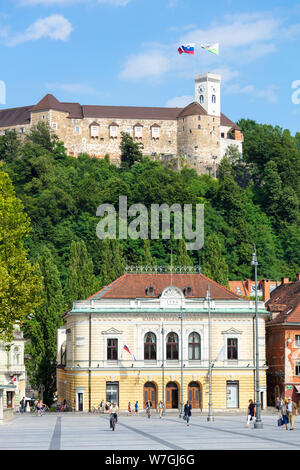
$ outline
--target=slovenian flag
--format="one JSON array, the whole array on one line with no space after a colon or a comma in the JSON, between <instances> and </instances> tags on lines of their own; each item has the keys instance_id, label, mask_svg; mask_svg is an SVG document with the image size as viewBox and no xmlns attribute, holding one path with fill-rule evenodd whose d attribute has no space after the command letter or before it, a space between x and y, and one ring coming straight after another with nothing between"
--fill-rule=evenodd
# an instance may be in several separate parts
<instances>
[{"instance_id":1,"label":"slovenian flag","mask_svg":"<svg viewBox=\"0 0 300 470\"><path fill-rule=\"evenodd\" d=\"M189 44L185 45L181 45L178 49L179 54L185 53L189 54L194 55L194 44Z\"/></svg>"},{"instance_id":2,"label":"slovenian flag","mask_svg":"<svg viewBox=\"0 0 300 470\"><path fill-rule=\"evenodd\" d=\"M207 51L217 55L219 55L219 44L217 43L213 45L206 45L206 46L201 44L201 48L206 49Z\"/></svg>"},{"instance_id":3,"label":"slovenian flag","mask_svg":"<svg viewBox=\"0 0 300 470\"><path fill-rule=\"evenodd\" d=\"M134 356L126 345L125 344L123 349L127 351L133 358L134 361L136 361L136 360L135 356Z\"/></svg>"}]
</instances>

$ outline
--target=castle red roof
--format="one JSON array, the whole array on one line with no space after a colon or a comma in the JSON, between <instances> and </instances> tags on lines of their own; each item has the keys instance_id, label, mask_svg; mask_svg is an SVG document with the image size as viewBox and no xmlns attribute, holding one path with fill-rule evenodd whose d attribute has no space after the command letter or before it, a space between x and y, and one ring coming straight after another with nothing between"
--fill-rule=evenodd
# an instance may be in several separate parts
<instances>
[{"instance_id":1,"label":"castle red roof","mask_svg":"<svg viewBox=\"0 0 300 470\"><path fill-rule=\"evenodd\" d=\"M244 300L239 295L235 294L223 286L201 274L138 274L127 273L117 279L112 283L90 297L96 300L101 298L106 299L118 299L128 298L132 299L141 298L159 298L165 288L171 285L182 289L190 287L191 289L190 294L186 294L186 298L206 298L207 286L209 286L211 299L238 300ZM153 295L146 295L146 287L154 287Z\"/></svg>"}]
</instances>

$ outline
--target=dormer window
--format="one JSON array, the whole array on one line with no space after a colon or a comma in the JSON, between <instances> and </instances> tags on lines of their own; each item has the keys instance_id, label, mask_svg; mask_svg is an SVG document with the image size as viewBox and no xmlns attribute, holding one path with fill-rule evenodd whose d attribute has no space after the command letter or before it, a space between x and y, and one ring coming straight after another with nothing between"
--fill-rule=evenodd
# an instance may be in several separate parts
<instances>
[{"instance_id":1,"label":"dormer window","mask_svg":"<svg viewBox=\"0 0 300 470\"><path fill-rule=\"evenodd\" d=\"M187 296L191 296L193 295L193 291L191 286L188 286L183 288L183 293L185 297Z\"/></svg>"},{"instance_id":2,"label":"dormer window","mask_svg":"<svg viewBox=\"0 0 300 470\"><path fill-rule=\"evenodd\" d=\"M157 124L155 124L151 126L151 137L154 139L159 139L160 137L160 126Z\"/></svg>"},{"instance_id":3,"label":"dormer window","mask_svg":"<svg viewBox=\"0 0 300 470\"><path fill-rule=\"evenodd\" d=\"M142 138L142 136L143 126L141 124L137 123L134 127L134 137L137 138Z\"/></svg>"},{"instance_id":4,"label":"dormer window","mask_svg":"<svg viewBox=\"0 0 300 470\"><path fill-rule=\"evenodd\" d=\"M90 127L90 137L93 138L98 138L99 136L99 124L96 122L92 122L89 127Z\"/></svg>"},{"instance_id":5,"label":"dormer window","mask_svg":"<svg viewBox=\"0 0 300 470\"><path fill-rule=\"evenodd\" d=\"M154 296L155 294L155 290L153 286L148 286L145 288L145 292L146 296Z\"/></svg>"},{"instance_id":6,"label":"dormer window","mask_svg":"<svg viewBox=\"0 0 300 470\"><path fill-rule=\"evenodd\" d=\"M118 136L118 127L119 127L117 123L112 123L109 125L109 129L110 137L113 138L117 138Z\"/></svg>"}]
</instances>

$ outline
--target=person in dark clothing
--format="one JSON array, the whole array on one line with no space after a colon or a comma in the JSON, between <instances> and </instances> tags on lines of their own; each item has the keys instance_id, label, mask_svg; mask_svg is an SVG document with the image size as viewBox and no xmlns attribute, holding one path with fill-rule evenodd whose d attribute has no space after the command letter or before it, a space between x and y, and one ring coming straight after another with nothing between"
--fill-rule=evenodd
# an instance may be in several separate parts
<instances>
[{"instance_id":1,"label":"person in dark clothing","mask_svg":"<svg viewBox=\"0 0 300 470\"><path fill-rule=\"evenodd\" d=\"M189 425L191 414L192 407L189 401L188 400L184 407L184 414L187 424L188 427Z\"/></svg>"},{"instance_id":2,"label":"person in dark clothing","mask_svg":"<svg viewBox=\"0 0 300 470\"><path fill-rule=\"evenodd\" d=\"M250 399L249 402L248 410L247 423L245 427L248 427L251 420L255 421L255 410L256 406L253 401L254 400Z\"/></svg>"}]
</instances>

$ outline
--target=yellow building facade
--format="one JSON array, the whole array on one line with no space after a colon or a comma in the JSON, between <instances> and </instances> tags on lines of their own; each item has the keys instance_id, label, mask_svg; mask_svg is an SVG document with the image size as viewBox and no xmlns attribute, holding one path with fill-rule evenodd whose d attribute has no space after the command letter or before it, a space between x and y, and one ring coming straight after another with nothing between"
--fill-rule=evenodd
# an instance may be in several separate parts
<instances>
[{"instance_id":1,"label":"yellow building facade","mask_svg":"<svg viewBox=\"0 0 300 470\"><path fill-rule=\"evenodd\" d=\"M73 307L65 316L65 326L58 330L58 358L57 379L58 401L67 400L74 411L88 411L98 406L101 401L117 401L121 410L127 410L129 401L133 410L137 400L141 411L149 398L155 409L161 400L167 410L178 409L189 399L194 409L207 410L209 398L209 373L211 369L212 399L213 409L217 411L246 409L250 398L255 399L255 328L254 321L255 307L254 302L245 300L200 274L126 274L87 300L73 302ZM262 407L266 406L265 317L266 313L263 302L258 302L258 337L260 365L260 388Z\"/></svg>"}]
</instances>

